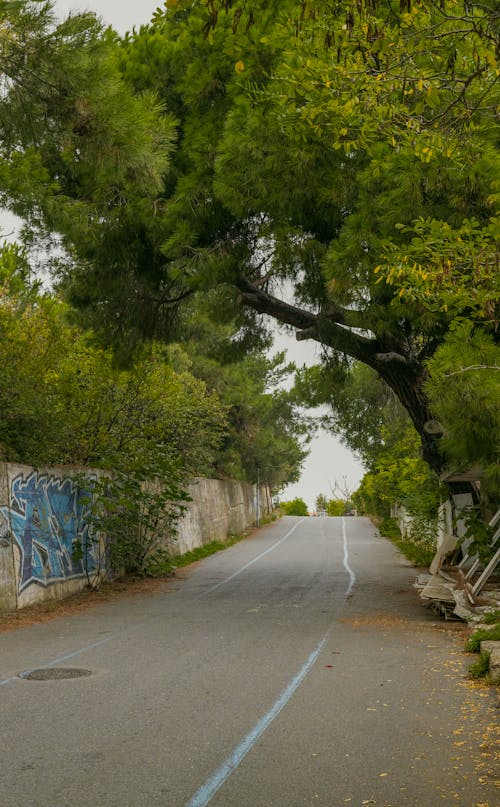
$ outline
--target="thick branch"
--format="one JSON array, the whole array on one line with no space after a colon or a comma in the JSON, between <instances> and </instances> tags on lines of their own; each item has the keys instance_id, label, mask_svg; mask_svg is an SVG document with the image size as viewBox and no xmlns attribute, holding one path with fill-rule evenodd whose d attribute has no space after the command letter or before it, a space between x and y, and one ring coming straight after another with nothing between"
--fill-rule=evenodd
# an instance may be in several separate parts
<instances>
[{"instance_id":1,"label":"thick branch","mask_svg":"<svg viewBox=\"0 0 500 807\"><path fill-rule=\"evenodd\" d=\"M368 338L340 324L328 310L316 314L299 308L262 291L245 278L240 277L235 283L241 294L241 301L259 313L266 314L297 329L297 340L313 339L326 346L331 347L373 368L395 393L408 412L422 440L423 457L438 474L445 465L435 436L425 434L424 425L431 417L424 388L424 383L426 378L425 369L419 362L405 357L402 352L398 352L396 339L388 337L387 339Z\"/></svg>"},{"instance_id":2,"label":"thick branch","mask_svg":"<svg viewBox=\"0 0 500 807\"><path fill-rule=\"evenodd\" d=\"M280 299L264 291L252 283L247 278L241 277L234 282L240 293L242 302L261 314L266 314L281 322L297 329L296 340L312 339L324 345L342 352L378 370L380 364L409 362L403 356L394 352L386 354L383 343L376 339L372 339L355 332L347 325L342 324L347 318L348 310L332 305L321 312L315 313L299 308Z\"/></svg>"}]
</instances>

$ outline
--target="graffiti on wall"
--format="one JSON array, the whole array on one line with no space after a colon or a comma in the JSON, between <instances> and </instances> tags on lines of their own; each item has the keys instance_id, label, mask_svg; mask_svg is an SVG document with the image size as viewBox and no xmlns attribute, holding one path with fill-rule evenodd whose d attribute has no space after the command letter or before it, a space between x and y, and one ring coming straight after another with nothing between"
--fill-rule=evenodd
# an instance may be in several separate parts
<instances>
[{"instance_id":1,"label":"graffiti on wall","mask_svg":"<svg viewBox=\"0 0 500 807\"><path fill-rule=\"evenodd\" d=\"M72 479L46 475L34 471L26 478L21 474L12 480L10 492L10 507L2 506L0 512L5 519L10 519L10 533L19 551L19 593L33 583L47 586L56 582L82 576L98 568L98 548L91 539L85 520L86 506L83 501L86 495ZM77 546L82 550L76 553Z\"/></svg>"}]
</instances>

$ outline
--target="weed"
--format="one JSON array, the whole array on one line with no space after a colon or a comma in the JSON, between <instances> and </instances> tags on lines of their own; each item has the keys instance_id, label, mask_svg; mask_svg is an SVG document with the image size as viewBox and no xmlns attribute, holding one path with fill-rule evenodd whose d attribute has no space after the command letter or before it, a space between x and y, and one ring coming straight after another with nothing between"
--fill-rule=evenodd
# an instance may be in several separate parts
<instances>
[{"instance_id":1,"label":"weed","mask_svg":"<svg viewBox=\"0 0 500 807\"><path fill-rule=\"evenodd\" d=\"M434 544L427 540L419 540L415 538L403 538L396 521L391 518L384 518L378 525L378 529L381 535L389 539L407 559L411 561L414 565L428 567L431 563L434 557L436 549Z\"/></svg>"},{"instance_id":2,"label":"weed","mask_svg":"<svg viewBox=\"0 0 500 807\"><path fill-rule=\"evenodd\" d=\"M469 669L469 676L474 679L486 677L489 672L489 652L482 652L477 660L473 663Z\"/></svg>"},{"instance_id":3,"label":"weed","mask_svg":"<svg viewBox=\"0 0 500 807\"><path fill-rule=\"evenodd\" d=\"M500 609L497 609L492 612L484 614L482 621L484 624L493 625L500 622Z\"/></svg>"},{"instance_id":4,"label":"weed","mask_svg":"<svg viewBox=\"0 0 500 807\"><path fill-rule=\"evenodd\" d=\"M467 652L479 652L480 648L480 643L485 640L500 641L500 624L496 624L491 628L481 628L473 632L466 644L465 648Z\"/></svg>"}]
</instances>

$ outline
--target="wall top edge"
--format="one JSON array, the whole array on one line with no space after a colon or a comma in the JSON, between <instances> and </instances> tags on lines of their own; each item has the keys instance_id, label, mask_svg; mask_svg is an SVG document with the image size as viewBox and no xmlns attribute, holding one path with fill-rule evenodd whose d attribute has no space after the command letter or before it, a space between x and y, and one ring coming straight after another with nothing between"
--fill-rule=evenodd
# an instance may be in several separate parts
<instances>
[{"instance_id":1,"label":"wall top edge","mask_svg":"<svg viewBox=\"0 0 500 807\"><path fill-rule=\"evenodd\" d=\"M89 466L82 466L71 464L37 465L29 465L24 463L0 461L0 468L5 469L20 469L30 473L34 471L44 474L53 471L95 473L104 473L105 469Z\"/></svg>"}]
</instances>

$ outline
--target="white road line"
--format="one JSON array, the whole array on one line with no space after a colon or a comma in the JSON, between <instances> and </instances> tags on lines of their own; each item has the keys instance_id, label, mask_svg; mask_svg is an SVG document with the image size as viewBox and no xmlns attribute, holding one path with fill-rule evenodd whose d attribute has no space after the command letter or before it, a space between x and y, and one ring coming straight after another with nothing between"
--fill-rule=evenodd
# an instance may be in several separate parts
<instances>
[{"instance_id":1,"label":"white road line","mask_svg":"<svg viewBox=\"0 0 500 807\"><path fill-rule=\"evenodd\" d=\"M287 539L306 518L303 518L295 524L287 534L262 553L226 578L200 594L200 596L204 596L210 593L236 577L263 557L272 551Z\"/></svg>"},{"instance_id":2,"label":"white road line","mask_svg":"<svg viewBox=\"0 0 500 807\"><path fill-rule=\"evenodd\" d=\"M356 581L356 577L354 573L349 564L349 559L347 539L345 518L342 518L342 529L344 552L343 564L345 568L349 575L350 582L345 595L347 597L349 596Z\"/></svg>"}]
</instances>

